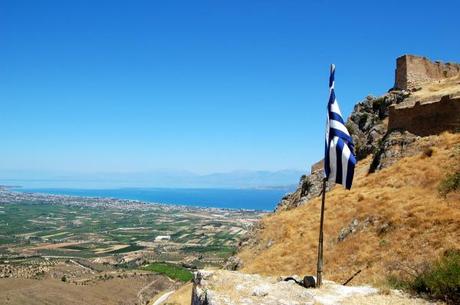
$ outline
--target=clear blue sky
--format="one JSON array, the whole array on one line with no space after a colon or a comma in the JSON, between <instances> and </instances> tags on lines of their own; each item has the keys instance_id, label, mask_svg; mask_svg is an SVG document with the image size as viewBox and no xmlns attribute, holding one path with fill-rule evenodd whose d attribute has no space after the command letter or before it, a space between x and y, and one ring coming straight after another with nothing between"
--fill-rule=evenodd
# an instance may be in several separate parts
<instances>
[{"instance_id":1,"label":"clear blue sky","mask_svg":"<svg viewBox=\"0 0 460 305\"><path fill-rule=\"evenodd\" d=\"M0 0L0 169L38 170L109 171L141 171L157 169L182 169L203 173L249 169L305 169L322 156L329 63L337 64L336 91L344 116L349 115L355 103L369 94L382 94L392 86L396 57L405 53L424 55L434 59L460 62L460 47L458 15L460 8L458 1L206 1L61 1L10 1Z\"/></svg>"}]
</instances>

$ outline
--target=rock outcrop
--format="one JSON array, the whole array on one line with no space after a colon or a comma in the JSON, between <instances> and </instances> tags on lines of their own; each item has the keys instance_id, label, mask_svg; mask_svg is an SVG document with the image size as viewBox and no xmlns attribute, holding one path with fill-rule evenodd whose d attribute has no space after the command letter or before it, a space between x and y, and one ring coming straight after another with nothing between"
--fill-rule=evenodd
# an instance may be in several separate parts
<instances>
[{"instance_id":1,"label":"rock outcrop","mask_svg":"<svg viewBox=\"0 0 460 305\"><path fill-rule=\"evenodd\" d=\"M372 162L369 168L369 172L372 173L378 170L389 167L402 158L407 157L414 156L421 153L426 157L431 157L434 148L438 145L439 139L436 135L424 137L417 136L407 131L394 130L389 132L382 140L379 148L374 155Z\"/></svg>"},{"instance_id":2,"label":"rock outcrop","mask_svg":"<svg viewBox=\"0 0 460 305\"><path fill-rule=\"evenodd\" d=\"M233 271L237 270L243 267L243 262L239 257L235 256L230 256L226 261L223 267L223 269Z\"/></svg>"},{"instance_id":3,"label":"rock outcrop","mask_svg":"<svg viewBox=\"0 0 460 305\"><path fill-rule=\"evenodd\" d=\"M387 118L388 120L390 106L402 103L411 94L407 91L392 91L379 97L368 96L367 98L355 105L354 109L347 122L346 125L353 139L355 147L355 151L358 161L375 152L378 146L379 142L385 135L387 131Z\"/></svg>"},{"instance_id":4,"label":"rock outcrop","mask_svg":"<svg viewBox=\"0 0 460 305\"><path fill-rule=\"evenodd\" d=\"M321 194L322 188L323 179L324 177L322 167L315 169L313 167L310 175L303 175L300 179L299 184L295 192L286 194L281 200L278 204L275 210L276 212L291 209L306 203L312 198L319 196ZM326 190L328 191L330 188L329 184L326 184Z\"/></svg>"},{"instance_id":5,"label":"rock outcrop","mask_svg":"<svg viewBox=\"0 0 460 305\"><path fill-rule=\"evenodd\" d=\"M270 305L337 304L354 297L375 295L379 290L368 286L350 287L339 285L329 281L325 281L321 289L317 289L313 288L307 289L299 285L293 281L285 281L285 277L268 277L259 275L225 271L200 271L195 274L192 295L192 305ZM291 277L298 278L296 275Z\"/></svg>"}]
</instances>

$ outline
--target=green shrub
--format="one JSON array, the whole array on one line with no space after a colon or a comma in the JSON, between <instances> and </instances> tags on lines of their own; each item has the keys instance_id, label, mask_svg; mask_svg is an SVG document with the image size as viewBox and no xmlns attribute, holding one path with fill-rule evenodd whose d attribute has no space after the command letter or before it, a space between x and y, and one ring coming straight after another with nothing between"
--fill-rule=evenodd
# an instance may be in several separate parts
<instances>
[{"instance_id":1,"label":"green shrub","mask_svg":"<svg viewBox=\"0 0 460 305\"><path fill-rule=\"evenodd\" d=\"M456 304L460 304L460 252L456 251L449 251L440 261L436 263L428 270L417 277L415 279L413 283L413 289L419 293L427 293L433 297L452 302Z\"/></svg>"},{"instance_id":2,"label":"green shrub","mask_svg":"<svg viewBox=\"0 0 460 305\"><path fill-rule=\"evenodd\" d=\"M456 172L456 173L449 175L443 180L440 183L438 187L438 191L440 195L444 197L449 193L458 190L460 190L460 172Z\"/></svg>"},{"instance_id":3,"label":"green shrub","mask_svg":"<svg viewBox=\"0 0 460 305\"><path fill-rule=\"evenodd\" d=\"M412 278L407 280L392 276L388 278L388 282L391 287L408 291L431 297L431 298L440 299L452 304L460 304L460 251L456 250L451 250L446 252L442 258Z\"/></svg>"}]
</instances>

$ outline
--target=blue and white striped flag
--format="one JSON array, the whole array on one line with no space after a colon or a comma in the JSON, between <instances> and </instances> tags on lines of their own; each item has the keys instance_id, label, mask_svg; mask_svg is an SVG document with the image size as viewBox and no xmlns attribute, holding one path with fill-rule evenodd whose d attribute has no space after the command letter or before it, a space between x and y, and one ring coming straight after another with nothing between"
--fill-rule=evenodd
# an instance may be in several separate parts
<instances>
[{"instance_id":1,"label":"blue and white striped flag","mask_svg":"<svg viewBox=\"0 0 460 305\"><path fill-rule=\"evenodd\" d=\"M356 159L354 152L353 141L346 127L340 111L338 103L335 96L334 85L335 66L331 65L329 85L330 95L328 105L328 114L326 128L326 139L324 165L325 177L331 182L342 184L346 189L350 189L352 184Z\"/></svg>"}]
</instances>

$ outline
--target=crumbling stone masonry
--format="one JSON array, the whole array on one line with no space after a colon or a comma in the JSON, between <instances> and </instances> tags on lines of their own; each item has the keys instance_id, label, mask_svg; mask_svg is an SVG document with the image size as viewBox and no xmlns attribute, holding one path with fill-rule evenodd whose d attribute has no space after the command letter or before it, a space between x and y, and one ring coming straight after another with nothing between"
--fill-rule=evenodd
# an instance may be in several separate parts
<instances>
[{"instance_id":1,"label":"crumbling stone masonry","mask_svg":"<svg viewBox=\"0 0 460 305\"><path fill-rule=\"evenodd\" d=\"M420 87L424 84L438 80L454 77L460 75L460 64L454 63L444 63L437 61L433 62L425 57L423 57L412 55L404 55L396 59L395 84L393 89L406 90L411 90Z\"/></svg>"},{"instance_id":2,"label":"crumbling stone masonry","mask_svg":"<svg viewBox=\"0 0 460 305\"><path fill-rule=\"evenodd\" d=\"M389 130L405 130L415 135L422 136L436 135L444 131L460 132L460 96L445 95L439 100L424 103L416 102L413 107L400 107L396 105L390 107L390 111L388 127Z\"/></svg>"}]
</instances>

